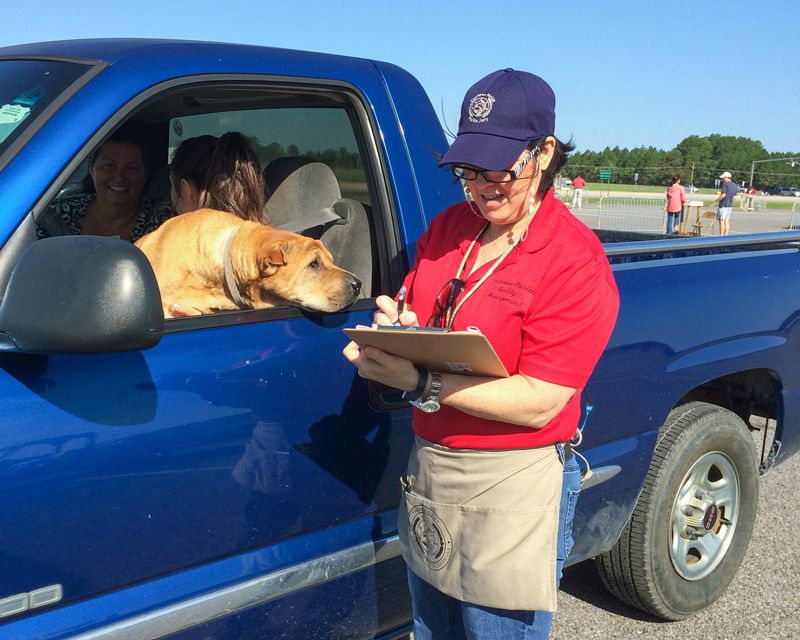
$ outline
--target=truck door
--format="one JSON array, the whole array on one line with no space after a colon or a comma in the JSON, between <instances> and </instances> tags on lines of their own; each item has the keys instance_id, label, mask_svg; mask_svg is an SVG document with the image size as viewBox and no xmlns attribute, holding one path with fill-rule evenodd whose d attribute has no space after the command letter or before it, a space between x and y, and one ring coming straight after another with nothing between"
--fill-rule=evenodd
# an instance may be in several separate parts
<instances>
[{"instance_id":1,"label":"truck door","mask_svg":"<svg viewBox=\"0 0 800 640\"><path fill-rule=\"evenodd\" d=\"M0 636L45 638L94 629L99 639L129 628L134 637L207 638L316 638L373 637L405 626L411 613L396 538L398 484L411 444L409 410L377 411L371 407L367 387L340 354L346 340L341 328L370 322L374 294L397 287L404 260L387 241L393 226L379 176L379 156L366 107L355 93L339 87L218 81L186 83L144 103L126 118L125 126L137 127L150 144L153 168L146 195L155 202L169 200L169 161L179 144L192 137L238 131L248 138L266 172L273 199L287 180L296 182L278 201L267 199L266 217L328 241L366 284L359 301L337 314L315 314L287 306L263 310L244 310L167 320L161 344L144 352L89 355L0 354L0 391L6 416L0 427ZM61 199L80 194L82 173L65 181ZM83 173L93 149L83 150ZM281 177L268 173L277 165L286 170Z\"/></svg>"}]
</instances>

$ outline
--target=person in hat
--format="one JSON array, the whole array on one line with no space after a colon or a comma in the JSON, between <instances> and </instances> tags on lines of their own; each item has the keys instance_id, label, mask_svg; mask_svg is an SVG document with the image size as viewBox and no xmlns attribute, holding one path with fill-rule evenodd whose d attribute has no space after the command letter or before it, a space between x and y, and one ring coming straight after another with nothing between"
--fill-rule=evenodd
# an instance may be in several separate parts
<instances>
[{"instance_id":1,"label":"person in hat","mask_svg":"<svg viewBox=\"0 0 800 640\"><path fill-rule=\"evenodd\" d=\"M611 334L619 306L617 287L600 241L553 193L552 183L574 147L555 138L555 97L549 85L535 74L503 68L473 84L464 98L457 137L438 163L464 182L469 200L451 206L434 218L418 243L415 263L403 283L407 295L402 311L390 296L379 296L374 323L479 331L488 338L510 375L502 379L470 376L454 371L430 371L402 358L350 342L343 351L362 377L402 390L414 406L412 419L415 441L402 487L398 524L413 605L415 638L546 638L549 634L562 567L572 545L571 529L581 472L570 446L582 414L581 393Z\"/></svg>"},{"instance_id":2,"label":"person in hat","mask_svg":"<svg viewBox=\"0 0 800 640\"><path fill-rule=\"evenodd\" d=\"M721 181L719 192L712 204L718 203L717 218L719 222L719 231L720 235L728 235L730 230L730 217L732 212L734 199L737 193L737 185L732 182L732 174L728 171L724 171L719 177Z\"/></svg>"}]
</instances>

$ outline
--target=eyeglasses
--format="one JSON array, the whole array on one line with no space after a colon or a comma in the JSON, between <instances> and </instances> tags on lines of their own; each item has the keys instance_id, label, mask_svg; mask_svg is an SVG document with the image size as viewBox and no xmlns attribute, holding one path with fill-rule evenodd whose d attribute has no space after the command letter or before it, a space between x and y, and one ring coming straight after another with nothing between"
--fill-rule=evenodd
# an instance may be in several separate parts
<instances>
[{"instance_id":1,"label":"eyeglasses","mask_svg":"<svg viewBox=\"0 0 800 640\"><path fill-rule=\"evenodd\" d=\"M428 327L449 328L453 316L451 316L456 299L463 290L466 282L458 278L453 278L444 284L436 298L435 303L437 311L428 321Z\"/></svg>"},{"instance_id":2,"label":"eyeglasses","mask_svg":"<svg viewBox=\"0 0 800 640\"><path fill-rule=\"evenodd\" d=\"M529 152L527 156L515 166L508 170L482 170L459 165L450 165L450 170L457 178L468 181L475 180L480 176L487 182L494 183L501 183L513 181L519 177L531 160L538 156L541 149L537 146Z\"/></svg>"}]
</instances>

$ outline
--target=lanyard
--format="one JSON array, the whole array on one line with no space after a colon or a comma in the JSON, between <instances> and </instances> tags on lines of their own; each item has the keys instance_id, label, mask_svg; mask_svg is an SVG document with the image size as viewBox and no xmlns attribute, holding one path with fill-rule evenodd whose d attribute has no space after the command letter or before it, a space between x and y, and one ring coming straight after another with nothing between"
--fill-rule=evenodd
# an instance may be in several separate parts
<instances>
[{"instance_id":1,"label":"lanyard","mask_svg":"<svg viewBox=\"0 0 800 640\"><path fill-rule=\"evenodd\" d=\"M476 284L468 291L452 311L446 319L446 327L451 327L456 315L466 301L492 274L500 264L513 250L527 233L523 232L514 241L494 262L492 265ZM469 246L462 260L455 278L460 279L472 250L480 237L488 227L490 223L488 221L480 230Z\"/></svg>"}]
</instances>

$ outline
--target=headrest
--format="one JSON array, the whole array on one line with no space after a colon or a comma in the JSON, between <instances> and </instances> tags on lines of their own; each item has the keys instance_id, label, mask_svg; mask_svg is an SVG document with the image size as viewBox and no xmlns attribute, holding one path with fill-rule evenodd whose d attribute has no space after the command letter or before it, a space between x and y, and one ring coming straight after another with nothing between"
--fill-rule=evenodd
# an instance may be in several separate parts
<instances>
[{"instance_id":1,"label":"headrest","mask_svg":"<svg viewBox=\"0 0 800 640\"><path fill-rule=\"evenodd\" d=\"M306 157L298 156L279 158L268 164L263 173L267 192L267 199L265 210L268 222L277 227L283 227L288 224L295 225L304 218L311 217L318 212L329 209L342 197L337 180L331 169L325 164Z\"/></svg>"},{"instance_id":2,"label":"headrest","mask_svg":"<svg viewBox=\"0 0 800 640\"><path fill-rule=\"evenodd\" d=\"M155 204L159 204L163 202L170 202L171 186L169 171L169 165L162 165L155 170L150 177L149 183L146 188L146 194Z\"/></svg>"}]
</instances>

